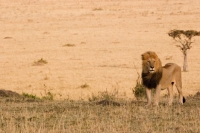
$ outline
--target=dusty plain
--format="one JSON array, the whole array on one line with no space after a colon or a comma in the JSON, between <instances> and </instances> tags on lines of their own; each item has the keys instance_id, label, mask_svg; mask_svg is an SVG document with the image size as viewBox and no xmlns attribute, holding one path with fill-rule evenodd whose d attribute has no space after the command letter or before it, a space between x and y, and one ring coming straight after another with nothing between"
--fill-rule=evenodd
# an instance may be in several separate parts
<instances>
[{"instance_id":1,"label":"dusty plain","mask_svg":"<svg viewBox=\"0 0 200 133\"><path fill-rule=\"evenodd\" d=\"M141 54L150 50L156 52L160 58L163 64L170 62L174 62L182 67L183 61L183 56L179 49L174 45L178 44L167 34L171 29L192 30L200 31L200 0L115 0L0 0L0 89L11 90L20 93L29 93L41 96L48 92L55 94L56 99L86 99L92 95L105 90L110 92L117 91L119 96L130 98L134 98L132 90L136 84L136 80L138 77L137 72L141 73ZM200 37L195 37L192 49L188 53L189 72L182 72L184 95L194 94L200 90L200 62L199 58L200 46ZM41 58L49 63L37 66L32 64Z\"/></svg>"}]
</instances>

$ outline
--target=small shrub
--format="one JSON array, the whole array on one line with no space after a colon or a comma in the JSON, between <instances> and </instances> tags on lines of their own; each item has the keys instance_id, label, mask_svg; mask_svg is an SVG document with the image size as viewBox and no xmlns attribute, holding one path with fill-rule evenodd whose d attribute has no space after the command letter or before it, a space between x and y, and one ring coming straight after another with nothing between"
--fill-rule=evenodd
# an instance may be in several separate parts
<instances>
[{"instance_id":1,"label":"small shrub","mask_svg":"<svg viewBox=\"0 0 200 133\"><path fill-rule=\"evenodd\" d=\"M134 86L133 92L136 98L139 99L137 98L142 98L146 96L146 92L145 88L142 84L137 82L135 88Z\"/></svg>"},{"instance_id":2,"label":"small shrub","mask_svg":"<svg viewBox=\"0 0 200 133\"><path fill-rule=\"evenodd\" d=\"M136 67L134 63L134 66L137 73L138 77L136 81L136 85L132 90L134 95L137 99L144 98L146 96L146 92L145 88L141 82L141 78L139 72L138 72Z\"/></svg>"},{"instance_id":3,"label":"small shrub","mask_svg":"<svg viewBox=\"0 0 200 133\"><path fill-rule=\"evenodd\" d=\"M136 81L136 85L133 89L133 92L134 96L138 99L143 98L146 96L146 92L145 88L141 82L141 81L140 75L137 71L138 77Z\"/></svg>"}]
</instances>

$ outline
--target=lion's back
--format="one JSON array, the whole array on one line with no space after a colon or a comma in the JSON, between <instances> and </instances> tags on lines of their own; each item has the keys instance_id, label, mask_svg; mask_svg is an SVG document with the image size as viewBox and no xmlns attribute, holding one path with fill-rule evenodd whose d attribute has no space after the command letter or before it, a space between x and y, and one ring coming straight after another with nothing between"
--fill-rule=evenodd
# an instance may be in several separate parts
<instances>
[{"instance_id":1,"label":"lion's back","mask_svg":"<svg viewBox=\"0 0 200 133\"><path fill-rule=\"evenodd\" d=\"M174 83L179 86L182 86L181 75L181 67L178 65L174 63L168 63L164 66L163 67L163 73L161 81L161 85L162 83L165 87L166 85L168 86L172 83ZM165 82L162 82L163 81Z\"/></svg>"}]
</instances>

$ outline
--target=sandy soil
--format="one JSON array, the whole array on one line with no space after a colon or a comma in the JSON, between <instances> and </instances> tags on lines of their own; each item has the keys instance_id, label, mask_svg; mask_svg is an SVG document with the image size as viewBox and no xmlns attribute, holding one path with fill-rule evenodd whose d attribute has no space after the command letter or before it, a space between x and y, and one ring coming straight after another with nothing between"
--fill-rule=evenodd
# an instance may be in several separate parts
<instances>
[{"instance_id":1,"label":"sandy soil","mask_svg":"<svg viewBox=\"0 0 200 133\"><path fill-rule=\"evenodd\" d=\"M0 0L0 69L0 89L12 90L20 93L24 92L42 95L49 91L56 95L57 99L65 99L69 98L74 99L84 98L85 99L93 93L95 94L101 91L107 91L112 92L117 90L120 96L124 96L129 98L133 98L132 88L136 85L137 72L141 73L141 54L149 50L155 51L159 56L162 61L163 65L168 62L174 62L182 67L183 61L183 56L179 49L175 46L177 43L167 35L168 31L175 29L189 30L191 29L200 31L200 0L161 0L163 1L155 0L92 0ZM200 62L199 58L200 46L200 37L196 37L192 48L189 52L188 62L189 66L189 72L183 72L183 90L185 95L193 94L200 90ZM33 63L42 58L49 63L42 66L33 66ZM87 85L85 88L80 86Z\"/></svg>"}]
</instances>

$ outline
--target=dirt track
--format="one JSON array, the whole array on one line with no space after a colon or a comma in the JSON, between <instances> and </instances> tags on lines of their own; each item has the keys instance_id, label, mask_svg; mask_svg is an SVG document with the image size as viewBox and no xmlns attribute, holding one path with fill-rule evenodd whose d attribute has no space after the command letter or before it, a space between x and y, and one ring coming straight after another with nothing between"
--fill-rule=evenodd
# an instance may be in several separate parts
<instances>
[{"instance_id":1,"label":"dirt track","mask_svg":"<svg viewBox=\"0 0 200 133\"><path fill-rule=\"evenodd\" d=\"M155 0L144 0L140 1L128 0L118 1L120 0L101 0L97 1L89 0L77 0L75 3L74 0L17 0L0 0L0 65L1 69L0 74L0 88L15 91L19 93L25 92L40 95L44 95L44 93L49 91L56 94L57 98L64 99L68 97L73 99L86 98L93 93L107 90L109 91L118 90L121 96L133 97L132 89L135 85L137 77L136 71L141 72L141 54L149 50L155 51L159 56L163 64L170 62L174 62L182 67L183 61L183 57L172 38L167 35L167 32L173 29L192 30L200 31L200 0L175 0L165 0L161 1ZM189 57L188 61L189 67L189 72L183 73L183 90L185 95L196 93L200 88L200 62L199 58L200 44L200 37L196 37L192 48L189 52ZM42 66L33 66L33 63L42 58L49 63ZM85 87L80 87L83 85L88 85Z\"/></svg>"}]
</instances>

